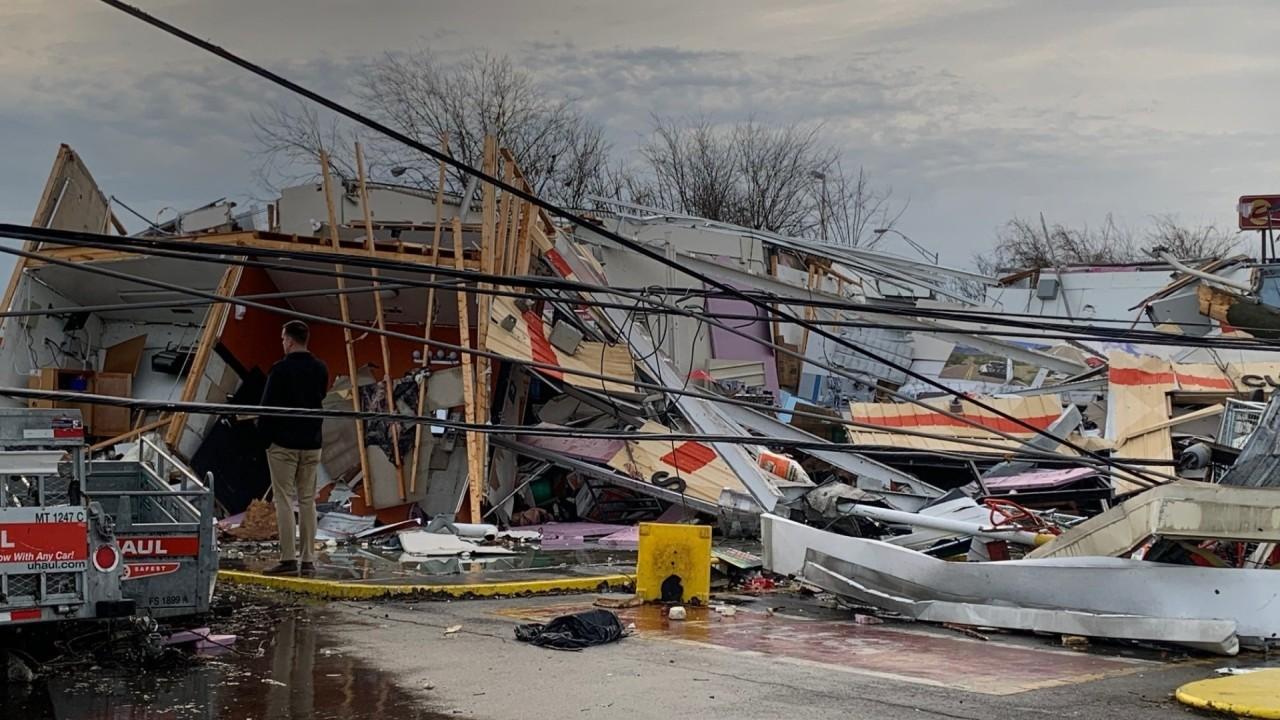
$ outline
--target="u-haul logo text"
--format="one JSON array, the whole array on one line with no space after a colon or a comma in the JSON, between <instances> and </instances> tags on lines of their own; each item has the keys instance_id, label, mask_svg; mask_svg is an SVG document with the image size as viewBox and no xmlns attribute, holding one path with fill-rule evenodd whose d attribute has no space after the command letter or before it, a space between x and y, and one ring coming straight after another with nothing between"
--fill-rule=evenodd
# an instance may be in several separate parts
<instances>
[{"instance_id":1,"label":"u-haul logo text","mask_svg":"<svg viewBox=\"0 0 1280 720\"><path fill-rule=\"evenodd\" d=\"M122 555L126 558L151 557L196 556L199 552L199 538L195 536L137 536L118 538Z\"/></svg>"}]
</instances>

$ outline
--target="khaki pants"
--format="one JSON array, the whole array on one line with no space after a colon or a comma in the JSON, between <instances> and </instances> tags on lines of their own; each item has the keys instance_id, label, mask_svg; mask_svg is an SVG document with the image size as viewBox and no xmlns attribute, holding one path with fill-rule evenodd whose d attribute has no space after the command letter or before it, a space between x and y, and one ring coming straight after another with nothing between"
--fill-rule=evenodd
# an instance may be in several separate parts
<instances>
[{"instance_id":1,"label":"khaki pants","mask_svg":"<svg viewBox=\"0 0 1280 720\"><path fill-rule=\"evenodd\" d=\"M322 450L298 450L285 448L273 444L266 451L271 478L281 549L281 560L286 562L297 560L299 553L295 545L295 524L292 503L297 499L301 536L298 540L302 562L313 562L317 520L315 499L317 470Z\"/></svg>"}]
</instances>

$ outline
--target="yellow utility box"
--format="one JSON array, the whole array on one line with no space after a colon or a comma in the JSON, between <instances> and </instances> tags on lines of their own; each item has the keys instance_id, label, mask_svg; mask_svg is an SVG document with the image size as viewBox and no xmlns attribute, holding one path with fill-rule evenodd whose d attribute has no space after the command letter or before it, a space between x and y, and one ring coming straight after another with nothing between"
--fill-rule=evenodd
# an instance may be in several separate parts
<instances>
[{"instance_id":1,"label":"yellow utility box","mask_svg":"<svg viewBox=\"0 0 1280 720\"><path fill-rule=\"evenodd\" d=\"M708 526L650 523L640 523L639 528L639 542L636 587L637 594L642 600L704 605L709 604L712 537L712 528Z\"/></svg>"}]
</instances>

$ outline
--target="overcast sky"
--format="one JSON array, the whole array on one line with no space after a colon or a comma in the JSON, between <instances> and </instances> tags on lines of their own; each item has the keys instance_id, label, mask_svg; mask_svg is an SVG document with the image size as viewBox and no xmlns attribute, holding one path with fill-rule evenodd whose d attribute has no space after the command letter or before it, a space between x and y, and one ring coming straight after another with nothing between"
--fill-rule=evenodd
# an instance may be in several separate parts
<instances>
[{"instance_id":1,"label":"overcast sky","mask_svg":"<svg viewBox=\"0 0 1280 720\"><path fill-rule=\"evenodd\" d=\"M428 47L447 58L475 50L509 54L537 77L579 99L585 112L603 123L620 152L634 146L651 113L823 123L832 140L911 207L898 227L954 264L967 265L1009 217L1044 212L1050 222L1098 224L1107 212L1137 230L1154 214L1173 212L1186 222L1232 227L1237 195L1280 191L1268 152L1276 147L1280 92L1268 87L1279 75L1275 34L1280 8L1271 2L883 0L828 2L740 0L652 0L648 2L340 0L138 0L144 9L306 84L341 96L363 60L387 51ZM226 195L241 201L262 193L252 177L254 142L248 114L283 91L92 0L4 0L0 5L0 154L0 221L28 223L59 142L67 142L81 154L104 190L149 215L164 207L192 207Z\"/></svg>"}]
</instances>

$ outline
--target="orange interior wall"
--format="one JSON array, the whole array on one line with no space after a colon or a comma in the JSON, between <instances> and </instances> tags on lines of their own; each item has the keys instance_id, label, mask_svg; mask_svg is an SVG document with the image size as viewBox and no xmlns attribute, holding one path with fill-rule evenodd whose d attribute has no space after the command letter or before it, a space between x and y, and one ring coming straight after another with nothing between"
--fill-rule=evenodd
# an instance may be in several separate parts
<instances>
[{"instance_id":1,"label":"orange interior wall","mask_svg":"<svg viewBox=\"0 0 1280 720\"><path fill-rule=\"evenodd\" d=\"M242 318L228 317L220 341L246 367L259 367L265 373L282 355L279 338L280 328L289 317L258 308L246 308ZM308 348L329 367L331 380L348 374L343 329L339 326L310 322L311 336ZM400 377L414 367L413 353L422 349L422 343L398 338L387 338L392 377ZM245 268L234 294L240 296L280 292L265 271L259 268ZM370 365L381 368L383 364L379 336L369 333L355 342L356 366ZM432 333L433 340L455 344L459 341L458 328L453 326L435 326ZM423 328L419 325L394 324L386 326L388 330L419 337ZM283 301L262 301L271 306L285 307ZM376 371L374 377L381 379L382 371ZM352 331L358 338L361 333Z\"/></svg>"},{"instance_id":2,"label":"orange interior wall","mask_svg":"<svg viewBox=\"0 0 1280 720\"><path fill-rule=\"evenodd\" d=\"M282 324L288 320L288 316L256 308L246 308L242 318L236 319L234 312L228 317L220 339L223 345L247 368L259 367L265 374L282 355L279 337ZM342 327L314 322L308 322L311 332L309 350L328 365L331 384L338 376L348 375ZM414 367L413 352L422 349L422 343L396 338L387 338L392 377L400 377ZM237 296L276 293L279 289L263 269L246 267L233 294ZM364 365L383 366L379 337L369 332L355 343L355 357L357 368ZM432 340L458 345L460 336L457 326L433 326ZM410 504L376 511L380 522L394 522L408 518ZM388 325L389 330L419 337L422 332L422 325ZM357 514L373 513L358 496L353 498L352 511ZM497 393L496 386L498 371L495 366L491 379L493 395ZM285 308L285 301L261 301L268 305ZM459 519L466 520L469 513L465 503ZM380 380L383 373L375 371L374 376ZM352 331L358 338L361 333Z\"/></svg>"},{"instance_id":3,"label":"orange interior wall","mask_svg":"<svg viewBox=\"0 0 1280 720\"><path fill-rule=\"evenodd\" d=\"M235 311L229 315L223 329L220 340L236 359L247 368L259 367L265 374L282 355L279 339L280 328L285 320L283 316L256 308L246 308L243 317L237 320ZM245 267L233 295L240 296L280 292L265 271L259 268ZM260 301L271 306L284 307L283 301L269 301Z\"/></svg>"}]
</instances>

